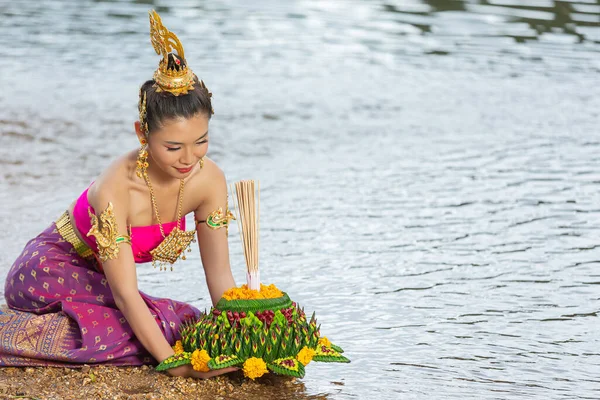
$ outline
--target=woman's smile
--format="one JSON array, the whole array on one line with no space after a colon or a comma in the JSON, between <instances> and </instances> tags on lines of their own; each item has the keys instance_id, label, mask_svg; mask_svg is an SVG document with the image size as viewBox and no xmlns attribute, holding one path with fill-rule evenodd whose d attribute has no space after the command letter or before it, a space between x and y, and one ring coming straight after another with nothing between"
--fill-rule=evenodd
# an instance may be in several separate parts
<instances>
[{"instance_id":1,"label":"woman's smile","mask_svg":"<svg viewBox=\"0 0 600 400\"><path fill-rule=\"evenodd\" d=\"M193 168L193 164L192 166L185 168L175 168L178 172L182 174L186 174L190 172Z\"/></svg>"}]
</instances>

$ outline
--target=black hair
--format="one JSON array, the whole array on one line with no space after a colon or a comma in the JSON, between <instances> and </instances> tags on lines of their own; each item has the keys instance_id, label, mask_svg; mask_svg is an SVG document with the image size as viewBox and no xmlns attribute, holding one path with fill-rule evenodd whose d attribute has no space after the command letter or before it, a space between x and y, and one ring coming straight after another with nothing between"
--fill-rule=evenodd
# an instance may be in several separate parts
<instances>
[{"instance_id":1,"label":"black hair","mask_svg":"<svg viewBox=\"0 0 600 400\"><path fill-rule=\"evenodd\" d=\"M151 132L162 127L164 122L171 119L183 118L187 119L201 113L210 119L213 113L210 93L195 75L194 80L195 82L193 90L189 90L187 94L181 94L175 97L172 93L163 91L157 93L154 80L149 80L144 83L141 88L142 92L146 94L146 121L149 132ZM185 60L173 53L168 54L168 69L173 69L178 71L185 66Z\"/></svg>"}]
</instances>

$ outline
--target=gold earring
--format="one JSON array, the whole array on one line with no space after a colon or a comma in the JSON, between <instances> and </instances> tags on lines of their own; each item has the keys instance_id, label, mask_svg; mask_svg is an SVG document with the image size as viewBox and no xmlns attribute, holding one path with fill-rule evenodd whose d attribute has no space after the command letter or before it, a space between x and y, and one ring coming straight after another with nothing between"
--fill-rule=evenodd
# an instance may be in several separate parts
<instances>
[{"instance_id":1,"label":"gold earring","mask_svg":"<svg viewBox=\"0 0 600 400\"><path fill-rule=\"evenodd\" d=\"M147 144L146 140L141 140L142 145L138 153L138 156L136 162L136 174L139 178L143 178L146 174L146 170L149 165L147 161L148 155L147 148Z\"/></svg>"},{"instance_id":2,"label":"gold earring","mask_svg":"<svg viewBox=\"0 0 600 400\"><path fill-rule=\"evenodd\" d=\"M202 157L199 161L200 169L202 169L204 165L204 157Z\"/></svg>"},{"instance_id":3,"label":"gold earring","mask_svg":"<svg viewBox=\"0 0 600 400\"><path fill-rule=\"evenodd\" d=\"M146 170L149 165L147 161L148 156L147 147L147 140L145 136L139 139L141 145L136 162L136 175L141 178L146 176ZM139 110L139 120L141 133L144 135L148 135L147 113L146 106L146 92L140 88L138 108Z\"/></svg>"}]
</instances>

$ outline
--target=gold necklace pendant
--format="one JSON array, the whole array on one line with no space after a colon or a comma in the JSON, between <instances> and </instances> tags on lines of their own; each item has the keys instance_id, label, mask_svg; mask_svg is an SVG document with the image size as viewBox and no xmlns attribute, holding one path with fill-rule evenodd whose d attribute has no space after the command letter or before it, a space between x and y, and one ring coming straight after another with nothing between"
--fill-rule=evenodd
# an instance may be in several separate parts
<instances>
[{"instance_id":1,"label":"gold necklace pendant","mask_svg":"<svg viewBox=\"0 0 600 400\"><path fill-rule=\"evenodd\" d=\"M155 249L150 252L152 259L152 263L155 268L157 264L160 266L160 270L166 270L166 264L172 264L176 262L178 258L185 260L186 258L184 252L189 247L192 242L195 242L195 237L196 231L182 231L177 225L170 233ZM172 265L170 270L173 270Z\"/></svg>"},{"instance_id":2,"label":"gold necklace pendant","mask_svg":"<svg viewBox=\"0 0 600 400\"><path fill-rule=\"evenodd\" d=\"M165 264L171 264L171 272L173 269L172 264L180 258L185 261L185 250L192 251L189 247L192 242L195 242L196 230L186 231L180 230L180 225L185 181L181 178L180 182L179 199L177 213L177 225L166 237L163 229L157 207L154 192L147 173L145 173L144 178L149 189L150 193L152 206L154 209L159 228L164 240L154 249L150 253L152 257L152 264L155 269L158 264L161 271L167 269Z\"/></svg>"}]
</instances>

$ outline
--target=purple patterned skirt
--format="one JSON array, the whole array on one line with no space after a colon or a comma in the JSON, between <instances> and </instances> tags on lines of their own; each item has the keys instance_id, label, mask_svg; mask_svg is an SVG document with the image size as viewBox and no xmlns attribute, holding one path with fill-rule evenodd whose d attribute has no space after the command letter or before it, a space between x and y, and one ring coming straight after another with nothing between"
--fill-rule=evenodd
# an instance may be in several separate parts
<instances>
[{"instance_id":1,"label":"purple patterned skirt","mask_svg":"<svg viewBox=\"0 0 600 400\"><path fill-rule=\"evenodd\" d=\"M5 296L9 309L0 309L0 366L56 366L77 367L83 364L138 365L156 363L135 337L127 321L117 307L105 276L98 271L96 261L80 257L71 244L61 237L54 223L28 243L9 271L5 286ZM190 305L172 300L152 297L140 292L149 309L167 340L172 346L179 337L178 330L181 323L189 318L196 318L200 314L199 310Z\"/></svg>"}]
</instances>

